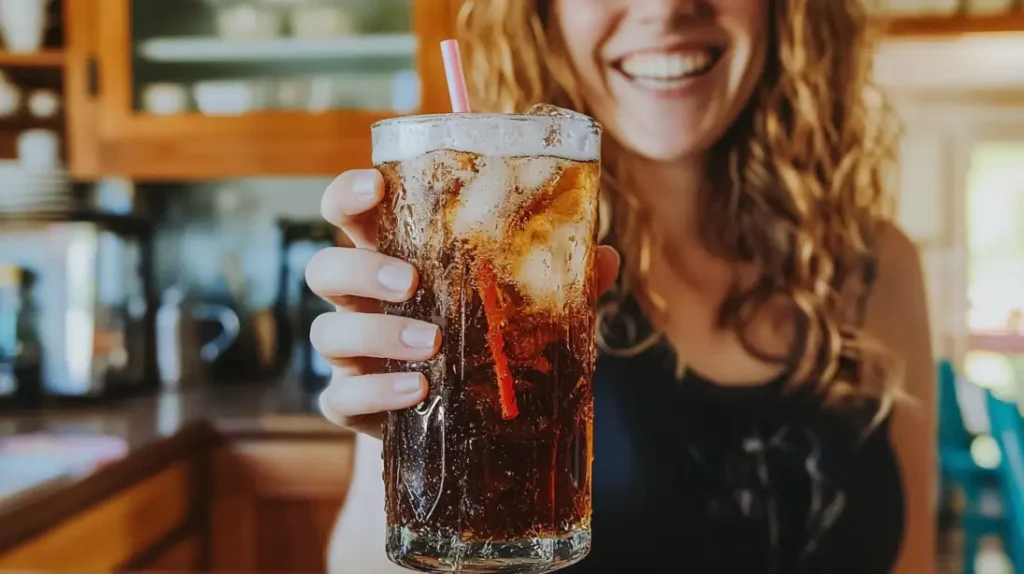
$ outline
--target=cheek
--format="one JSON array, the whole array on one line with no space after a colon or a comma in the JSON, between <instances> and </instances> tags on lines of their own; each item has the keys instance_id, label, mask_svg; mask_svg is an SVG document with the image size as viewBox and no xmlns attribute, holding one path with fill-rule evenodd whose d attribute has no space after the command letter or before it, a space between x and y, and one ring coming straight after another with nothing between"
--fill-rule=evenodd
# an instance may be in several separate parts
<instances>
[{"instance_id":1,"label":"cheek","mask_svg":"<svg viewBox=\"0 0 1024 574\"><path fill-rule=\"evenodd\" d=\"M588 76L600 71L597 61L597 54L604 32L606 24L600 11L594 9L592 0L561 0L557 5L557 18L556 22L559 27L564 45L573 66L580 75Z\"/></svg>"},{"instance_id":2,"label":"cheek","mask_svg":"<svg viewBox=\"0 0 1024 574\"><path fill-rule=\"evenodd\" d=\"M600 49L612 26L612 19L606 9L598 9L600 5L592 0L560 0L557 5L557 22L562 38L562 44L579 83L581 94L591 114L598 116L607 115L609 108L614 106L614 99L608 89L605 67L599 56ZM598 117L599 122L605 118Z\"/></svg>"},{"instance_id":3,"label":"cheek","mask_svg":"<svg viewBox=\"0 0 1024 574\"><path fill-rule=\"evenodd\" d=\"M769 11L768 0L716 0L721 20L734 40L737 51L734 55L734 60L730 65L730 91L741 108L752 94L754 88L764 74L769 46Z\"/></svg>"}]
</instances>

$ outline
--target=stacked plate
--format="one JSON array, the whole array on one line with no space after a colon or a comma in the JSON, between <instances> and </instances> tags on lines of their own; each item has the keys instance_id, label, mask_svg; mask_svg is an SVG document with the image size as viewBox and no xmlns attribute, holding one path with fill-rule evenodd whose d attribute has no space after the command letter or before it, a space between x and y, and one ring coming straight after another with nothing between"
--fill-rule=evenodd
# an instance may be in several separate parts
<instances>
[{"instance_id":1,"label":"stacked plate","mask_svg":"<svg viewBox=\"0 0 1024 574\"><path fill-rule=\"evenodd\" d=\"M9 216L21 213L59 213L71 210L74 205L71 179L65 171L53 170L31 169L16 161L0 161L0 216Z\"/></svg>"}]
</instances>

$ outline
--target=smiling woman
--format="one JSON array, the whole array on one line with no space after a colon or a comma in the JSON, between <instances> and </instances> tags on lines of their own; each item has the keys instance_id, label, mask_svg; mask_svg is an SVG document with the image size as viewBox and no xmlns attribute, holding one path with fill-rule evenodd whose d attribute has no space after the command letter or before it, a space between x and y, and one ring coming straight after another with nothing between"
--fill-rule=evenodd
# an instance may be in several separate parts
<instances>
[{"instance_id":1,"label":"smiling woman","mask_svg":"<svg viewBox=\"0 0 1024 574\"><path fill-rule=\"evenodd\" d=\"M555 17L564 37L573 40L564 44L579 79L580 89L590 112L601 119L610 134L632 151L650 159L672 161L691 155L696 150L705 149L719 139L748 101L763 72L768 31L767 0L674 3L654 2L647 8L593 10L590 0L561 0Z\"/></svg>"},{"instance_id":2,"label":"smiling woman","mask_svg":"<svg viewBox=\"0 0 1024 574\"><path fill-rule=\"evenodd\" d=\"M465 0L459 15L474 111L519 112L540 101L585 112L603 124L603 239L622 254L620 274L614 256L599 257L599 270L618 278L600 302L599 355L594 380L593 546L590 556L567 571L593 573L643 571L900 574L934 573L932 357L920 267L913 245L887 218L884 179L897 125L870 82L872 49L867 12L858 0ZM340 370L322 400L326 415L374 436L382 411L416 405L427 389L400 396L361 359L364 349L331 346L344 335L323 329L319 348L329 350ZM384 572L381 531L365 532L365 520L382 520L379 442L363 438L351 498L337 532L336 572ZM325 216L376 246L372 223L380 194L378 175L358 172L345 175L325 193ZM352 268L353 253L335 253L309 268L310 277L325 277L331 268ZM360 555L358 567L341 558ZM371 319L383 329L388 318ZM903 399L918 399L913 411Z\"/></svg>"}]
</instances>

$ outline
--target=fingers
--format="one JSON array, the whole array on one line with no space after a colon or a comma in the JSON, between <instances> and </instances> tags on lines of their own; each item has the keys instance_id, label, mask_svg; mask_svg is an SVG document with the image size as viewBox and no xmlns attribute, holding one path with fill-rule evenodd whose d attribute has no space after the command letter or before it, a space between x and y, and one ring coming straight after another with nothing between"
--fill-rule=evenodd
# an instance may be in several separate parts
<instances>
[{"instance_id":1,"label":"fingers","mask_svg":"<svg viewBox=\"0 0 1024 574\"><path fill-rule=\"evenodd\" d=\"M383 178L377 170L352 170L341 174L327 188L322 198L321 211L324 219L342 229L357 247L371 249L376 248L377 220L376 208L383 196Z\"/></svg>"},{"instance_id":2,"label":"fingers","mask_svg":"<svg viewBox=\"0 0 1024 574\"><path fill-rule=\"evenodd\" d=\"M321 314L313 322L310 329L310 340L317 352L326 358L335 359L362 357L384 358L408 361L424 361L433 357L439 349L441 337L439 328L433 324L397 316L368 313L341 312Z\"/></svg>"},{"instance_id":3,"label":"fingers","mask_svg":"<svg viewBox=\"0 0 1024 574\"><path fill-rule=\"evenodd\" d=\"M335 377L329 387L322 392L319 398L319 406L323 416L333 423L381 439L383 423L386 419L387 411L409 408L421 402L428 395L427 383L424 376L418 373L394 373L345 377Z\"/></svg>"},{"instance_id":4,"label":"fingers","mask_svg":"<svg viewBox=\"0 0 1024 574\"><path fill-rule=\"evenodd\" d=\"M320 406L325 415L334 423L346 426L358 417L408 408L416 405L426 397L428 389L427 381L422 373L397 373L375 374L347 377L335 377L329 386L320 396Z\"/></svg>"},{"instance_id":5,"label":"fingers","mask_svg":"<svg viewBox=\"0 0 1024 574\"><path fill-rule=\"evenodd\" d=\"M306 269L306 280L311 290L319 296L329 300L350 296L393 302L403 302L410 298L418 283L418 277L415 268L406 262L365 249L337 248L327 248L316 253L310 260Z\"/></svg>"},{"instance_id":6,"label":"fingers","mask_svg":"<svg viewBox=\"0 0 1024 574\"><path fill-rule=\"evenodd\" d=\"M596 256L597 289L599 295L604 293L614 285L617 279L621 262L620 257L616 250L608 246L599 246Z\"/></svg>"}]
</instances>

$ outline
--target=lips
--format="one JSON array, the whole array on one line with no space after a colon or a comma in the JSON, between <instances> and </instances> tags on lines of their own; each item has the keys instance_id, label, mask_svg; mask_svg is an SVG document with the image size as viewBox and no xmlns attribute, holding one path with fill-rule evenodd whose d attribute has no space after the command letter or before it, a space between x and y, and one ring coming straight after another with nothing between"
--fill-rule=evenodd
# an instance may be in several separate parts
<instances>
[{"instance_id":1,"label":"lips","mask_svg":"<svg viewBox=\"0 0 1024 574\"><path fill-rule=\"evenodd\" d=\"M627 56L614 63L613 67L632 82L654 89L671 89L683 85L688 80L704 75L714 68L724 52L723 48L708 46L673 50L638 52Z\"/></svg>"}]
</instances>

